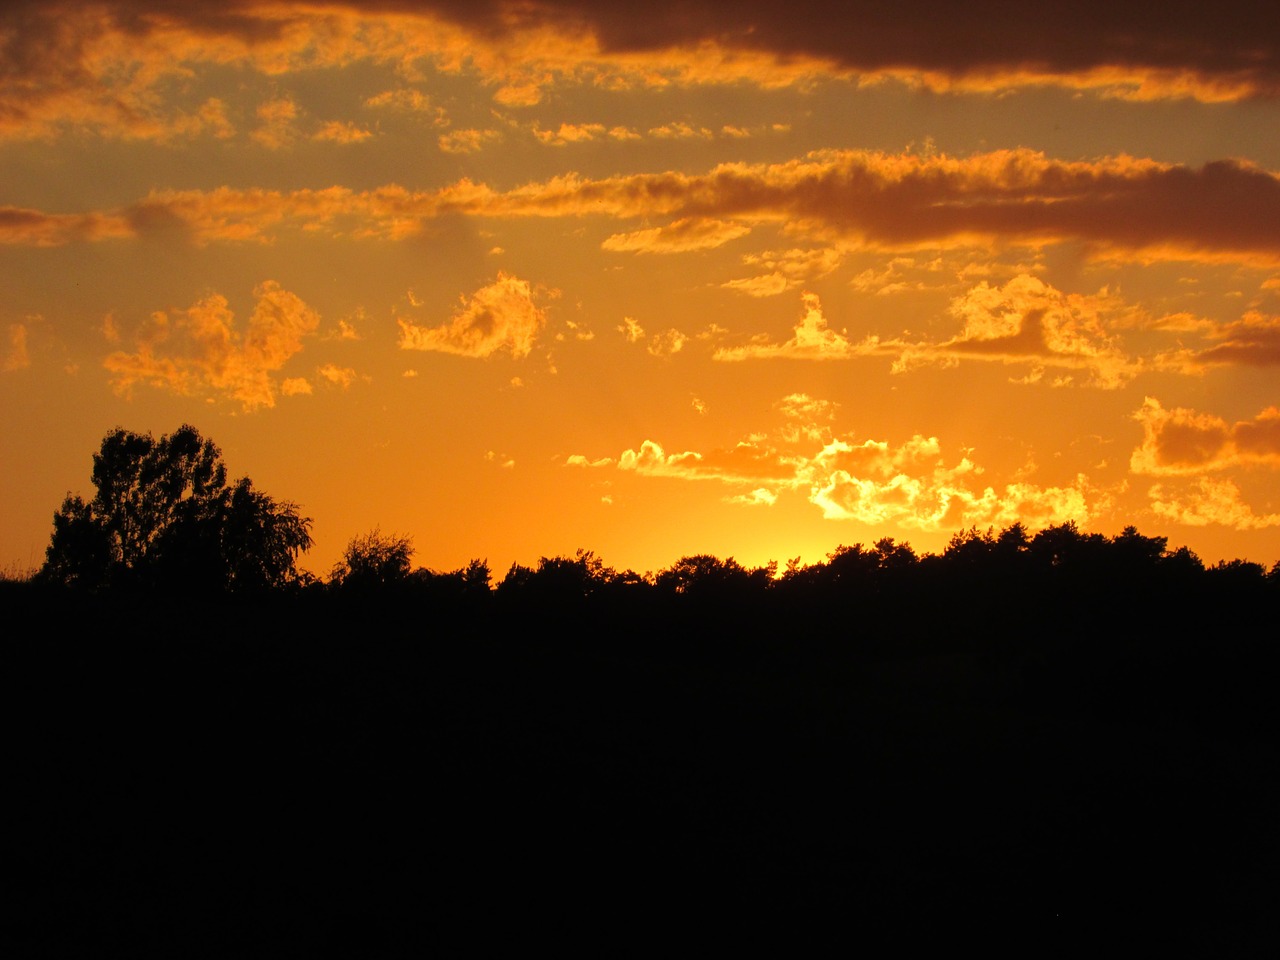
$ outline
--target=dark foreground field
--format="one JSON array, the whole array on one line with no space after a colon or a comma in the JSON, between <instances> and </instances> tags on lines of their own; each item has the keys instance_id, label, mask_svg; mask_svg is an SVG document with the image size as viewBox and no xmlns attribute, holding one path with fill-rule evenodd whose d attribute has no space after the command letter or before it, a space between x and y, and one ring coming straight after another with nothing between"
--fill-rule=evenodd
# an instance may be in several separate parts
<instances>
[{"instance_id":1,"label":"dark foreground field","mask_svg":"<svg viewBox=\"0 0 1280 960\"><path fill-rule=\"evenodd\" d=\"M966 605L921 596L825 606L656 602L437 609L395 598L275 597L260 601L76 600L11 590L1 672L5 717L5 871L16 884L4 911L3 952L12 957L390 955L521 947L609 955L717 949L735 941L799 948L820 929L836 929L842 948L930 939L957 946L1008 941L1034 955L1059 945L1241 948L1274 937L1280 866L1276 661L1270 597L1117 607L1024 599Z\"/></svg>"}]
</instances>

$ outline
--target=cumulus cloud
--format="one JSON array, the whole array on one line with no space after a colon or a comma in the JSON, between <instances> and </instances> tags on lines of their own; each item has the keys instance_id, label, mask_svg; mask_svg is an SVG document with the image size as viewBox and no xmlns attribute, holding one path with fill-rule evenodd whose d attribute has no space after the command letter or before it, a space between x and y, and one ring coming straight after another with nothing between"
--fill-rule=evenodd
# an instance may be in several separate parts
<instances>
[{"instance_id":1,"label":"cumulus cloud","mask_svg":"<svg viewBox=\"0 0 1280 960\"><path fill-rule=\"evenodd\" d=\"M260 145L272 150L282 148L291 144L297 139L298 133L295 124L298 114L297 104L290 98L285 97L261 103L255 111L260 125L251 133L251 138Z\"/></svg>"},{"instance_id":2,"label":"cumulus cloud","mask_svg":"<svg viewBox=\"0 0 1280 960\"><path fill-rule=\"evenodd\" d=\"M665 331L652 335L646 347L647 352L654 356L661 357L668 357L680 352L689 338L676 329L672 328Z\"/></svg>"},{"instance_id":3,"label":"cumulus cloud","mask_svg":"<svg viewBox=\"0 0 1280 960\"><path fill-rule=\"evenodd\" d=\"M356 371L351 368L341 367L335 364L329 363L323 365L317 369L317 374L323 379L332 385L346 390L357 377Z\"/></svg>"},{"instance_id":4,"label":"cumulus cloud","mask_svg":"<svg viewBox=\"0 0 1280 960\"><path fill-rule=\"evenodd\" d=\"M214 293L184 311L156 312L136 338L135 352L115 351L103 360L115 391L128 396L136 385L143 384L186 395L204 391L239 401L246 412L275 405L277 386L273 375L303 348L303 338L316 332L320 316L294 294L282 289L275 281L265 281L255 289L256 304L244 333L240 332L226 298Z\"/></svg>"},{"instance_id":5,"label":"cumulus cloud","mask_svg":"<svg viewBox=\"0 0 1280 960\"><path fill-rule=\"evenodd\" d=\"M949 313L964 325L958 336L934 346L919 343L908 348L898 362L897 370L935 361L952 362L956 359L988 360L1005 363L1060 367L1083 372L1092 384L1107 388L1119 387L1138 372L1138 364L1127 357L1109 331L1110 325L1132 314L1132 308L1105 290L1094 296L1066 294L1028 274L1013 278L999 288L983 282L950 302Z\"/></svg>"},{"instance_id":6,"label":"cumulus cloud","mask_svg":"<svg viewBox=\"0 0 1280 960\"><path fill-rule=\"evenodd\" d=\"M1017 477L1002 485L983 482L984 470L966 454L948 459L939 438L917 434L898 444L834 433L834 404L802 394L790 394L776 404L784 422L772 431L754 434L729 447L704 453L690 450L670 453L657 441L647 440L615 457L570 456L565 464L582 468L619 470L646 477L721 483L735 490L726 499L743 504L771 505L784 495L803 496L828 519L876 525L893 524L909 529L933 532L975 526L1007 526L1018 521L1031 529L1073 521L1084 525L1107 503L1107 497L1094 489L1086 476L1079 474L1061 486L1040 486Z\"/></svg>"},{"instance_id":7,"label":"cumulus cloud","mask_svg":"<svg viewBox=\"0 0 1280 960\"><path fill-rule=\"evenodd\" d=\"M758 359L838 360L877 355L894 357L893 372L902 372L925 365L954 365L964 359L1035 365L1036 370L1022 382L1037 382L1046 366L1082 372L1086 383L1107 388L1118 387L1135 375L1140 365L1127 357L1108 330L1109 324L1133 316L1133 309L1105 290L1094 296L1067 295L1029 275L1020 275L999 288L983 282L952 301L948 312L963 325L959 335L942 342L883 340L872 334L857 342L830 328L818 298L809 292L802 295L805 312L789 340L777 344L762 336L743 346L718 348L712 358L723 361ZM1064 377L1054 382L1066 384L1072 380Z\"/></svg>"},{"instance_id":8,"label":"cumulus cloud","mask_svg":"<svg viewBox=\"0 0 1280 960\"><path fill-rule=\"evenodd\" d=\"M479 289L469 297L464 297L449 322L437 327L425 327L403 318L397 318L401 332L399 344L402 349L436 351L472 357L487 357L503 349L518 359L528 355L546 322L545 312L534 303L532 287L529 282L501 272L494 282Z\"/></svg>"},{"instance_id":9,"label":"cumulus cloud","mask_svg":"<svg viewBox=\"0 0 1280 960\"><path fill-rule=\"evenodd\" d=\"M618 326L617 329L622 334L628 343L635 343L643 339L645 335L645 331L637 321L630 317L624 317L623 324Z\"/></svg>"},{"instance_id":10,"label":"cumulus cloud","mask_svg":"<svg viewBox=\"0 0 1280 960\"><path fill-rule=\"evenodd\" d=\"M1148 493L1153 510L1158 516L1171 521L1192 526L1220 525L1243 531L1280 526L1280 514L1255 514L1251 507L1242 501L1239 489L1232 480L1203 477L1197 480L1191 489L1175 490L1166 484L1157 484L1151 487Z\"/></svg>"},{"instance_id":11,"label":"cumulus cloud","mask_svg":"<svg viewBox=\"0 0 1280 960\"><path fill-rule=\"evenodd\" d=\"M312 136L314 140L335 142L341 144L349 144L362 142L369 139L373 136L372 132L349 121L331 120L323 124Z\"/></svg>"},{"instance_id":12,"label":"cumulus cloud","mask_svg":"<svg viewBox=\"0 0 1280 960\"><path fill-rule=\"evenodd\" d=\"M481 150L486 146L501 141L503 137L501 130L491 129L463 129L440 135L437 142L442 152L457 154L474 153Z\"/></svg>"},{"instance_id":13,"label":"cumulus cloud","mask_svg":"<svg viewBox=\"0 0 1280 960\"><path fill-rule=\"evenodd\" d=\"M885 352L877 337L869 337L858 343L852 342L844 335L829 328L818 297L807 292L801 297L806 312L795 328L791 339L781 343L771 343L764 339L743 346L719 348L714 352L713 359L723 361L738 361L757 359L839 360Z\"/></svg>"},{"instance_id":14,"label":"cumulus cloud","mask_svg":"<svg viewBox=\"0 0 1280 960\"><path fill-rule=\"evenodd\" d=\"M603 124L597 123L575 124L562 122L557 130L546 130L536 125L533 129L534 136L539 142L554 146L565 146L571 144L602 140L609 136L609 131Z\"/></svg>"},{"instance_id":15,"label":"cumulus cloud","mask_svg":"<svg viewBox=\"0 0 1280 960\"><path fill-rule=\"evenodd\" d=\"M1148 397L1133 417L1143 426L1143 441L1130 457L1130 468L1134 473L1150 475L1185 475L1216 471L1238 466L1257 465L1280 468L1280 408L1268 407L1251 420L1229 423L1223 418L1185 408L1165 409L1157 399Z\"/></svg>"}]
</instances>

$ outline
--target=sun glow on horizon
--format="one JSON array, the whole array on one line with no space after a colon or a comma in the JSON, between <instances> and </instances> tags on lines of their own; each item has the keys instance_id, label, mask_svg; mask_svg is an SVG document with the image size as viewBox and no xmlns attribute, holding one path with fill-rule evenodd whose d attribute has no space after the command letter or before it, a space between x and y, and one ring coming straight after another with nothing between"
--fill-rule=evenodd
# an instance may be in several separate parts
<instances>
[{"instance_id":1,"label":"sun glow on horizon","mask_svg":"<svg viewBox=\"0 0 1280 960\"><path fill-rule=\"evenodd\" d=\"M743 3L727 18L714 3L499 2L469 10L430 0L379 12L362 3L240 0L226 16L145 0L40 5L22 0L0 15L0 273L7 296L0 306L0 567L37 566L64 494L88 493L91 454L112 427L161 435L190 422L221 446L233 471L313 517L315 545L300 566L325 576L350 539L378 527L413 537L416 564L443 571L488 558L494 572L587 548L613 568L656 571L689 554L710 553L755 567L890 537L926 554L961 530L1071 523L1112 536L1129 524L1215 559L1280 560L1280 140L1280 55L1274 38L1203 12L1158 17L1091 4L1049 36L1030 12L944 21L854 2L832 23L830 5Z\"/></svg>"}]
</instances>

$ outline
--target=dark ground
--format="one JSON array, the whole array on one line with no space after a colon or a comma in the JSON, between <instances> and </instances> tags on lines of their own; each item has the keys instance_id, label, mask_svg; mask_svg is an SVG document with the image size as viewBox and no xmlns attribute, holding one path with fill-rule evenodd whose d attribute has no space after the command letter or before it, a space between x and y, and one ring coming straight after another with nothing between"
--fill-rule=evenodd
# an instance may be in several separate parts
<instances>
[{"instance_id":1,"label":"dark ground","mask_svg":"<svg viewBox=\"0 0 1280 960\"><path fill-rule=\"evenodd\" d=\"M819 930L834 930L842 948L928 940L953 945L1006 943L1034 956L1059 947L1175 945L1196 952L1274 945L1280 886L1280 788L1274 633L1260 607L1108 610L964 609L935 604L753 609L649 605L588 609L527 608L443 613L408 603L318 599L245 602L63 601L11 595L1 656L7 813L1 854L12 882L0 946L11 957L405 955L436 949L480 953L517 946L607 955L778 944L794 952Z\"/></svg>"}]
</instances>

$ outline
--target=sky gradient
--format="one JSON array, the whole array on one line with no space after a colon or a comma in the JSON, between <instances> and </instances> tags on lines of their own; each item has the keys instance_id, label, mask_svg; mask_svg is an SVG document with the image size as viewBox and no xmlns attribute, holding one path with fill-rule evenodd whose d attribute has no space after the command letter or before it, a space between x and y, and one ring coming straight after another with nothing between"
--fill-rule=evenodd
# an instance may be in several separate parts
<instances>
[{"instance_id":1,"label":"sky gradient","mask_svg":"<svg viewBox=\"0 0 1280 960\"><path fill-rule=\"evenodd\" d=\"M220 445L230 471L314 518L315 546L301 566L325 576L349 538L376 528L414 538L416 564L447 571L482 557L500 577L510 564L591 548L612 566L655 571L692 552L759 563L820 560L837 546L892 537L935 552L959 529L1064 523L1112 536L1129 523L1214 560L1280 561L1280 13L1249 4L1078 5L1056 12L1015 4L764 2L530 0L296 3L229 0L197 10L175 0L8 4L0 19L0 568L18 572L41 563L55 511L68 491L90 495L91 454L112 427L166 434L187 421Z\"/></svg>"}]
</instances>

